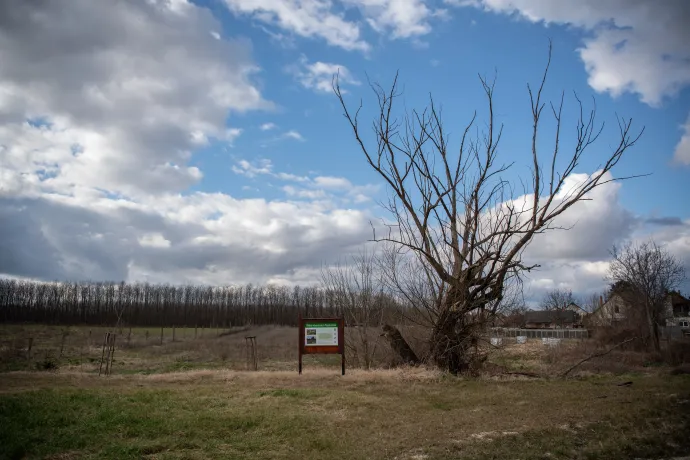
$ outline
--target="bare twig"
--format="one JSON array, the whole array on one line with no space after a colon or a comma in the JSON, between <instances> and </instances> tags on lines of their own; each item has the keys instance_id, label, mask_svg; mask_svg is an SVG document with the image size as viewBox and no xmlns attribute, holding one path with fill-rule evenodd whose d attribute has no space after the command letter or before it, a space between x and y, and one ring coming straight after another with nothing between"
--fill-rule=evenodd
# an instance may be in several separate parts
<instances>
[{"instance_id":1,"label":"bare twig","mask_svg":"<svg viewBox=\"0 0 690 460\"><path fill-rule=\"evenodd\" d=\"M634 337L625 340L615 345L609 349L604 352L592 354L571 367L561 374L561 377L565 377L573 370L578 367L582 364L594 358L605 356L615 349L621 346L631 342L640 338L641 337Z\"/></svg>"}]
</instances>

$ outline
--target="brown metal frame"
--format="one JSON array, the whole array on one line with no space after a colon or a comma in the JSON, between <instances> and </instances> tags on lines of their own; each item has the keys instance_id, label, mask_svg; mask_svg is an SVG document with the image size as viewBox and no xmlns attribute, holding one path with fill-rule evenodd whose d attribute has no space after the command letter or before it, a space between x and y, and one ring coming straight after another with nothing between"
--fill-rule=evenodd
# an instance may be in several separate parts
<instances>
[{"instance_id":1,"label":"brown metal frame","mask_svg":"<svg viewBox=\"0 0 690 460\"><path fill-rule=\"evenodd\" d=\"M300 376L302 372L302 356L305 354L341 354L341 375L345 375L345 345L344 322L344 317L328 318L304 318L300 315L298 320L299 328L299 347L298 345L299 355L298 369ZM338 346L316 346L306 347L305 340L305 323L310 322L338 322Z\"/></svg>"}]
</instances>

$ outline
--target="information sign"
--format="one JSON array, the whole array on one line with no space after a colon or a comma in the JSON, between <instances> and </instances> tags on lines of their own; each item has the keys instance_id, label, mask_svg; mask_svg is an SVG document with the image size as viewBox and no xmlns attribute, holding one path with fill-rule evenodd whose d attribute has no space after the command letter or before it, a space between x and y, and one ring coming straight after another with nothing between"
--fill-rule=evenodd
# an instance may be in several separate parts
<instances>
[{"instance_id":1,"label":"information sign","mask_svg":"<svg viewBox=\"0 0 690 460\"><path fill-rule=\"evenodd\" d=\"M341 354L342 370L342 376L345 372L344 341L344 318L303 318L299 317L299 372L301 375L302 369L302 354Z\"/></svg>"}]
</instances>

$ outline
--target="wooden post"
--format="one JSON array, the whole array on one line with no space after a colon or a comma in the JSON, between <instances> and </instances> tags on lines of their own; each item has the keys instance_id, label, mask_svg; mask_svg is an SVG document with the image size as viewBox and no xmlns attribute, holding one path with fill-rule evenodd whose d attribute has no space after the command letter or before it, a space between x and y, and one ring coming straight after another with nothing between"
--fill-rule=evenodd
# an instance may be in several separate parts
<instances>
[{"instance_id":1,"label":"wooden post","mask_svg":"<svg viewBox=\"0 0 690 460\"><path fill-rule=\"evenodd\" d=\"M31 359L31 352L33 344L33 337L30 337L28 342L27 355L27 361L30 361Z\"/></svg>"},{"instance_id":2,"label":"wooden post","mask_svg":"<svg viewBox=\"0 0 690 460\"><path fill-rule=\"evenodd\" d=\"M163 326L161 326L160 341L160 345L163 345L164 330Z\"/></svg>"},{"instance_id":3,"label":"wooden post","mask_svg":"<svg viewBox=\"0 0 690 460\"><path fill-rule=\"evenodd\" d=\"M344 316L341 316L341 320L338 329L340 350L341 356L341 375L345 376L345 333L344 329L345 321Z\"/></svg>"},{"instance_id":4,"label":"wooden post","mask_svg":"<svg viewBox=\"0 0 690 460\"><path fill-rule=\"evenodd\" d=\"M172 332L172 342L175 342L175 325L173 325Z\"/></svg>"},{"instance_id":5,"label":"wooden post","mask_svg":"<svg viewBox=\"0 0 690 460\"><path fill-rule=\"evenodd\" d=\"M148 344L149 337L149 333L148 328L145 332L145 344Z\"/></svg>"},{"instance_id":6,"label":"wooden post","mask_svg":"<svg viewBox=\"0 0 690 460\"><path fill-rule=\"evenodd\" d=\"M109 335L108 331L104 336L104 340L102 350L102 357L100 362L99 371L99 376L101 375L103 364L105 356L106 344L108 340Z\"/></svg>"},{"instance_id":7,"label":"wooden post","mask_svg":"<svg viewBox=\"0 0 690 460\"><path fill-rule=\"evenodd\" d=\"M62 336L60 349L59 358L57 359L61 359L63 354L64 346L66 338L67 334L68 336L68 331L64 330L63 329Z\"/></svg>"},{"instance_id":8,"label":"wooden post","mask_svg":"<svg viewBox=\"0 0 690 460\"><path fill-rule=\"evenodd\" d=\"M127 344L129 345L130 343L132 331L132 329L130 326L129 329L127 339Z\"/></svg>"},{"instance_id":9,"label":"wooden post","mask_svg":"<svg viewBox=\"0 0 690 460\"><path fill-rule=\"evenodd\" d=\"M252 366L255 371L258 370L258 360L256 346L256 336L245 336L246 352L246 365L248 369Z\"/></svg>"},{"instance_id":10,"label":"wooden post","mask_svg":"<svg viewBox=\"0 0 690 460\"><path fill-rule=\"evenodd\" d=\"M303 357L302 355L305 337L304 339L304 330L301 313L300 313L298 317L299 332L298 333L298 346L299 354L298 367L299 375L303 374L302 373L302 363Z\"/></svg>"},{"instance_id":11,"label":"wooden post","mask_svg":"<svg viewBox=\"0 0 690 460\"><path fill-rule=\"evenodd\" d=\"M194 336L195 340L197 337L197 325L195 325Z\"/></svg>"},{"instance_id":12,"label":"wooden post","mask_svg":"<svg viewBox=\"0 0 690 460\"><path fill-rule=\"evenodd\" d=\"M111 375L114 358L115 344L116 335L114 333L112 336L112 340L110 356L110 363L108 369L107 375Z\"/></svg>"}]
</instances>

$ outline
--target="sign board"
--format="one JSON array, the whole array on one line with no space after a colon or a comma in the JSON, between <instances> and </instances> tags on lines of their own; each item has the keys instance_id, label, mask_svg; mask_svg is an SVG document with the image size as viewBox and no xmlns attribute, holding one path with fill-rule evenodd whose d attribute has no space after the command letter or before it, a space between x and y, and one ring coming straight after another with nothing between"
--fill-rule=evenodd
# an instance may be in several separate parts
<instances>
[{"instance_id":1,"label":"sign board","mask_svg":"<svg viewBox=\"0 0 690 460\"><path fill-rule=\"evenodd\" d=\"M342 358L342 376L345 372L344 343L344 318L303 318L299 317L299 372L301 375L302 369L302 354L341 354Z\"/></svg>"},{"instance_id":2,"label":"sign board","mask_svg":"<svg viewBox=\"0 0 690 460\"><path fill-rule=\"evenodd\" d=\"M307 321L304 323L305 333L305 347L309 348L311 347L334 346L338 346L338 336L339 321Z\"/></svg>"}]
</instances>

